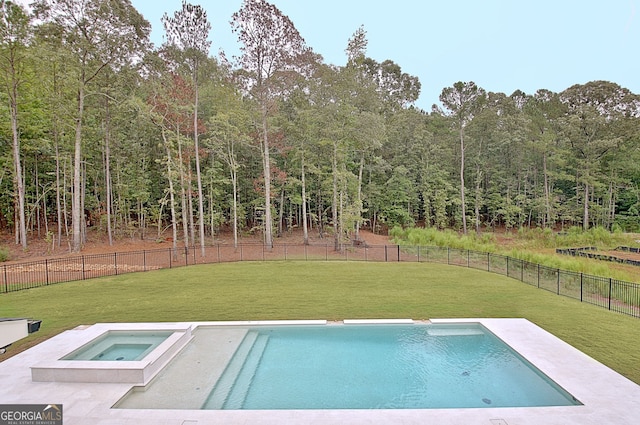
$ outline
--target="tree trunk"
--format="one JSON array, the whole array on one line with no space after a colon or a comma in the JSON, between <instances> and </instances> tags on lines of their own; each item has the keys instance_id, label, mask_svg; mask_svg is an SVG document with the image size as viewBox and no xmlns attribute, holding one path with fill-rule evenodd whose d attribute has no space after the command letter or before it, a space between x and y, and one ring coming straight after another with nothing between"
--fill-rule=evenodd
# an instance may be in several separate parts
<instances>
[{"instance_id":1,"label":"tree trunk","mask_svg":"<svg viewBox=\"0 0 640 425\"><path fill-rule=\"evenodd\" d=\"M271 181L270 158L270 152L268 136L267 115L267 106L263 101L262 110L262 128L263 138L262 142L263 146L263 164L265 188L265 203L264 222L265 232L264 243L269 248L273 248L272 224L271 203Z\"/></svg>"},{"instance_id":2,"label":"tree trunk","mask_svg":"<svg viewBox=\"0 0 640 425\"><path fill-rule=\"evenodd\" d=\"M334 250L339 252L339 240L338 215L338 193L337 158L337 144L338 143L334 142L334 148L332 162L333 186L332 211L332 215L334 234Z\"/></svg>"},{"instance_id":3,"label":"tree trunk","mask_svg":"<svg viewBox=\"0 0 640 425\"><path fill-rule=\"evenodd\" d=\"M41 226L40 205L39 198L40 200L39 185L39 177L38 160L38 156L36 153L34 156L34 181L33 185L35 193L35 201L31 215L35 215L35 221L37 232L38 238L41 238ZM33 223L32 226L33 229Z\"/></svg>"},{"instance_id":4,"label":"tree trunk","mask_svg":"<svg viewBox=\"0 0 640 425\"><path fill-rule=\"evenodd\" d=\"M612 230L615 219L615 200L613 184L613 178L611 178L609 186L609 197L608 204L609 202L608 208L607 221L608 219L607 228L610 230Z\"/></svg>"},{"instance_id":5,"label":"tree trunk","mask_svg":"<svg viewBox=\"0 0 640 425\"><path fill-rule=\"evenodd\" d=\"M237 171L235 161L235 159L232 159L231 174L233 193L233 199L232 203L233 213L233 230L234 248L237 248L238 244L238 215L237 196L238 198L237 189Z\"/></svg>"},{"instance_id":6,"label":"tree trunk","mask_svg":"<svg viewBox=\"0 0 640 425\"><path fill-rule=\"evenodd\" d=\"M111 247L113 244L113 240L111 220L112 208L111 178L110 159L110 113L109 96L106 96L105 115L105 185L105 200L106 206L107 226L108 242Z\"/></svg>"},{"instance_id":7,"label":"tree trunk","mask_svg":"<svg viewBox=\"0 0 640 425\"><path fill-rule=\"evenodd\" d=\"M22 170L20 154L20 141L18 133L18 106L17 102L18 94L18 81L16 80L15 59L13 56L14 53L12 49L11 53L12 57L10 63L12 77L10 97L10 108L13 149L14 163L14 179L17 192L18 210L16 227L18 238L15 242L21 244L23 249L27 250L27 237L25 215L25 195L24 180Z\"/></svg>"},{"instance_id":8,"label":"tree trunk","mask_svg":"<svg viewBox=\"0 0 640 425\"><path fill-rule=\"evenodd\" d=\"M589 187L588 183L585 182L584 193L584 199L583 220L583 230L586 230L585 231L589 229Z\"/></svg>"},{"instance_id":9,"label":"tree trunk","mask_svg":"<svg viewBox=\"0 0 640 425\"><path fill-rule=\"evenodd\" d=\"M476 234L480 235L480 209L481 195L480 195L482 176L482 171L478 163L476 170L476 174L475 197L474 209L475 217L475 228Z\"/></svg>"},{"instance_id":10,"label":"tree trunk","mask_svg":"<svg viewBox=\"0 0 640 425\"><path fill-rule=\"evenodd\" d=\"M360 240L360 234L359 232L362 220L363 220L362 190L362 186L364 163L364 150L361 155L358 173L357 201L356 199L358 211L357 212L358 216L356 217L355 230L355 240L358 241Z\"/></svg>"},{"instance_id":11,"label":"tree trunk","mask_svg":"<svg viewBox=\"0 0 640 425\"><path fill-rule=\"evenodd\" d=\"M182 154L181 144L179 130L177 130L176 133L178 149L180 179L181 197L182 226L183 230L184 246L187 247L189 246L188 217L187 204L187 196L185 187L184 162Z\"/></svg>"},{"instance_id":12,"label":"tree trunk","mask_svg":"<svg viewBox=\"0 0 640 425\"><path fill-rule=\"evenodd\" d=\"M57 244L59 248L61 246L62 226L62 213L60 183L60 169L59 148L57 131L54 129L55 150L56 160L55 158L56 169L55 174L56 184L55 188L56 194L56 206L57 228Z\"/></svg>"},{"instance_id":13,"label":"tree trunk","mask_svg":"<svg viewBox=\"0 0 640 425\"><path fill-rule=\"evenodd\" d=\"M80 223L81 231L81 244L84 244L86 241L86 232L87 222L85 212L86 188L86 163L81 162L81 172L80 195L80 210L82 219Z\"/></svg>"},{"instance_id":14,"label":"tree trunk","mask_svg":"<svg viewBox=\"0 0 640 425\"><path fill-rule=\"evenodd\" d=\"M74 158L73 171L73 190L72 213L72 235L73 239L72 252L80 252L82 244L82 228L83 214L81 198L82 192L81 167L82 167L81 159L82 124L84 105L84 84L81 82L78 89L77 98L77 112L75 130ZM84 75L81 80L84 81Z\"/></svg>"},{"instance_id":15,"label":"tree trunk","mask_svg":"<svg viewBox=\"0 0 640 425\"><path fill-rule=\"evenodd\" d=\"M190 237L193 244L195 247L195 224L194 219L193 198L192 179L193 181L192 170L189 166L187 176L187 203L189 222L189 227Z\"/></svg>"},{"instance_id":16,"label":"tree trunk","mask_svg":"<svg viewBox=\"0 0 640 425\"><path fill-rule=\"evenodd\" d=\"M165 130L162 127L161 132L166 151L167 159L167 175L169 187L170 207L171 218L172 238L172 249L174 257L177 255L177 220L175 206L175 200L173 180L172 163L172 158L170 145L167 139Z\"/></svg>"},{"instance_id":17,"label":"tree trunk","mask_svg":"<svg viewBox=\"0 0 640 425\"><path fill-rule=\"evenodd\" d=\"M320 185L318 185L318 190L316 194L316 199L318 223L317 228L318 228L318 232L320 239L323 239L324 227L324 214L323 212L324 208L322 194Z\"/></svg>"},{"instance_id":18,"label":"tree trunk","mask_svg":"<svg viewBox=\"0 0 640 425\"><path fill-rule=\"evenodd\" d=\"M550 192L548 176L547 163L547 157L545 152L543 155L543 163L544 185L545 207L545 214L544 227L548 226L553 226L553 223L551 223L551 215L550 196Z\"/></svg>"},{"instance_id":19,"label":"tree trunk","mask_svg":"<svg viewBox=\"0 0 640 425\"><path fill-rule=\"evenodd\" d=\"M69 192L67 184L68 180L67 172L68 168L66 159L65 157L65 162L63 165L63 183L62 200L63 216L64 218L65 234L67 241L68 246L69 244L69 249L71 249L69 242L69 229L68 216L69 216L67 208L68 207L67 194Z\"/></svg>"},{"instance_id":20,"label":"tree trunk","mask_svg":"<svg viewBox=\"0 0 640 425\"><path fill-rule=\"evenodd\" d=\"M194 147L195 151L196 173L198 192L198 217L200 241L201 255L203 258L205 255L205 242L204 219L203 195L200 163L198 133L198 109L199 95L197 79L197 66L194 66L194 88L195 92L194 113Z\"/></svg>"},{"instance_id":21,"label":"tree trunk","mask_svg":"<svg viewBox=\"0 0 640 425\"><path fill-rule=\"evenodd\" d=\"M285 187L283 183L282 189L281 187L279 206L278 217L278 229L277 233L278 237L282 237L283 235L283 231L284 211L285 191Z\"/></svg>"},{"instance_id":22,"label":"tree trunk","mask_svg":"<svg viewBox=\"0 0 640 425\"><path fill-rule=\"evenodd\" d=\"M465 203L465 181L464 177L465 159L464 134L464 129L462 126L460 129L460 147L461 155L460 178L460 185L461 207L462 216L463 232L465 234L467 234L466 208Z\"/></svg>"},{"instance_id":23,"label":"tree trunk","mask_svg":"<svg viewBox=\"0 0 640 425\"><path fill-rule=\"evenodd\" d=\"M305 245L309 244L308 230L307 219L307 213L306 190L305 171L304 152L302 155L301 175L302 195L302 213L303 235L303 240Z\"/></svg>"}]
</instances>

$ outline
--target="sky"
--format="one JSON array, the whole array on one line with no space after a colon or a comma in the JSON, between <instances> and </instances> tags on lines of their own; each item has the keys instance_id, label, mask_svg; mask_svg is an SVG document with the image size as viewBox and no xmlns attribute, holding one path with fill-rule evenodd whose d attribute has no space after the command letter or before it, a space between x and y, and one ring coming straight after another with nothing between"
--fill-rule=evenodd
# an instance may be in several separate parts
<instances>
[{"instance_id":1,"label":"sky","mask_svg":"<svg viewBox=\"0 0 640 425\"><path fill-rule=\"evenodd\" d=\"M510 94L519 89L530 95L543 88L557 93L573 85L596 80L612 81L636 93L640 92L640 0L270 0L280 11L289 17L310 48L324 57L325 64L344 65L346 61L345 49L350 38L362 24L367 33L368 43L367 55L379 62L390 59L400 66L404 72L418 77L422 86L421 95L415 106L428 110L438 102L441 91L459 81L472 81L487 91ZM230 57L239 53L238 37L231 32L231 15L240 9L243 0L190 0L205 9L211 25L212 56L222 49ZM157 47L163 42L164 30L160 19L165 12L171 15L181 8L182 0L131 0L132 4L152 25L152 40Z\"/></svg>"}]
</instances>

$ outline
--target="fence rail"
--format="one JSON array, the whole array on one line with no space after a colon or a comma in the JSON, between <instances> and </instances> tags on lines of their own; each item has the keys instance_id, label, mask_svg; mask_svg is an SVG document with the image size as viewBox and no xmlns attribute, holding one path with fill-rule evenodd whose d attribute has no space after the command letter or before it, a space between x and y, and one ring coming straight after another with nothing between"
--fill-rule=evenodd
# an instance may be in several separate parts
<instances>
[{"instance_id":1,"label":"fence rail","mask_svg":"<svg viewBox=\"0 0 640 425\"><path fill-rule=\"evenodd\" d=\"M640 284L552 268L503 255L460 249L426 246L382 245L378 246L349 246L337 252L332 245L278 244L271 249L259 244L241 244L236 247L227 245L213 245L206 248L203 256L199 247L187 247L176 249L164 249L84 255L0 265L0 292L5 293L72 281L137 272L204 264L246 261L264 261L285 260L308 261L420 262L454 265L492 272L513 278L541 289L620 313L640 318Z\"/></svg>"}]
</instances>

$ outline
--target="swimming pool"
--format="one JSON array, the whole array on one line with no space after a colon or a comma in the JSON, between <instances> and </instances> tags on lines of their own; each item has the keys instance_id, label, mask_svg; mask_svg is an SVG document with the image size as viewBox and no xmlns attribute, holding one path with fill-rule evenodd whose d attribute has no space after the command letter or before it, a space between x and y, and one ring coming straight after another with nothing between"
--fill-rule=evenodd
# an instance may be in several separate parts
<instances>
[{"instance_id":1,"label":"swimming pool","mask_svg":"<svg viewBox=\"0 0 640 425\"><path fill-rule=\"evenodd\" d=\"M573 406L581 403L537 369L479 323L454 324L282 326L257 326L243 329L242 337L219 377L205 385L195 384L191 387L171 380L183 380L184 374L174 372L190 365L177 357L165 375L161 372L158 386L154 381L141 392L134 392L131 399L122 401L119 407L134 408L192 408L223 410L332 409L405 409ZM220 329L203 327L194 333L193 347L206 346ZM167 397L163 389L180 387L181 397L199 406L177 404L175 397ZM205 355L203 370L216 368L214 360L208 369Z\"/></svg>"},{"instance_id":2,"label":"swimming pool","mask_svg":"<svg viewBox=\"0 0 640 425\"><path fill-rule=\"evenodd\" d=\"M0 398L6 403L56 402L64 405L65 425L89 425L134 423L138 425L214 423L227 425L268 424L330 425L383 423L461 425L477 424L498 425L512 424L529 425L577 425L610 423L635 425L640 414L640 386L619 374L529 321L521 318L495 318L435 319L429 321L435 323L480 323L580 401L582 405L498 408L488 404L485 408L439 409L379 409L229 410L201 409L222 374L250 329L275 326L308 325L339 326L343 324L321 320L279 321L227 321L159 323L109 323L81 326L55 336L13 357L0 361L0 375L5 385L0 388ZM61 361L61 357L111 330L135 330L174 331L172 335L141 361ZM378 324L389 322L414 323L421 327L426 321L403 319L375 319L356 321ZM137 395L160 394L164 385L165 391L161 404L146 403ZM195 340L194 335L206 330L208 337ZM345 325L355 325L354 320L343 320Z\"/></svg>"}]
</instances>

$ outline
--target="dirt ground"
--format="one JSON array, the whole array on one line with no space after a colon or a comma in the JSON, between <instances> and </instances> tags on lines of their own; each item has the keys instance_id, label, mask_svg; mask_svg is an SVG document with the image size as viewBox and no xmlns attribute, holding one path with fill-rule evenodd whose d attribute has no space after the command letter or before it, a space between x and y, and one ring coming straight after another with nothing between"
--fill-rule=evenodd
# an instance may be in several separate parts
<instances>
[{"instance_id":1,"label":"dirt ground","mask_svg":"<svg viewBox=\"0 0 640 425\"><path fill-rule=\"evenodd\" d=\"M84 245L80 254L102 254L106 253L138 251L171 248L172 243L170 237L164 234L162 238L156 238L155 232L150 232L148 236L143 239L139 237L114 238L113 245L109 245L105 232L89 231L87 241ZM28 241L28 249L24 251L20 245L15 245L15 238L13 234L4 233L0 234L0 247L9 251L9 260L3 264L19 262L42 260L46 258L56 258L79 254L70 252L71 242L64 239L59 247L56 241L47 241L32 235ZM360 240L362 244L373 246L391 244L390 238L386 235L375 234L368 230L361 230ZM274 245L299 245L302 250L303 236L302 230L294 230L286 233L281 237L274 237ZM206 244L233 245L233 234L224 232L214 238L208 237ZM313 230L309 232L309 241L311 245L324 245L333 243L331 236L319 237L318 232ZM262 244L262 235L256 235L243 235L239 237L239 244ZM183 246L180 241L177 246ZM287 250L291 252L292 247Z\"/></svg>"}]
</instances>

